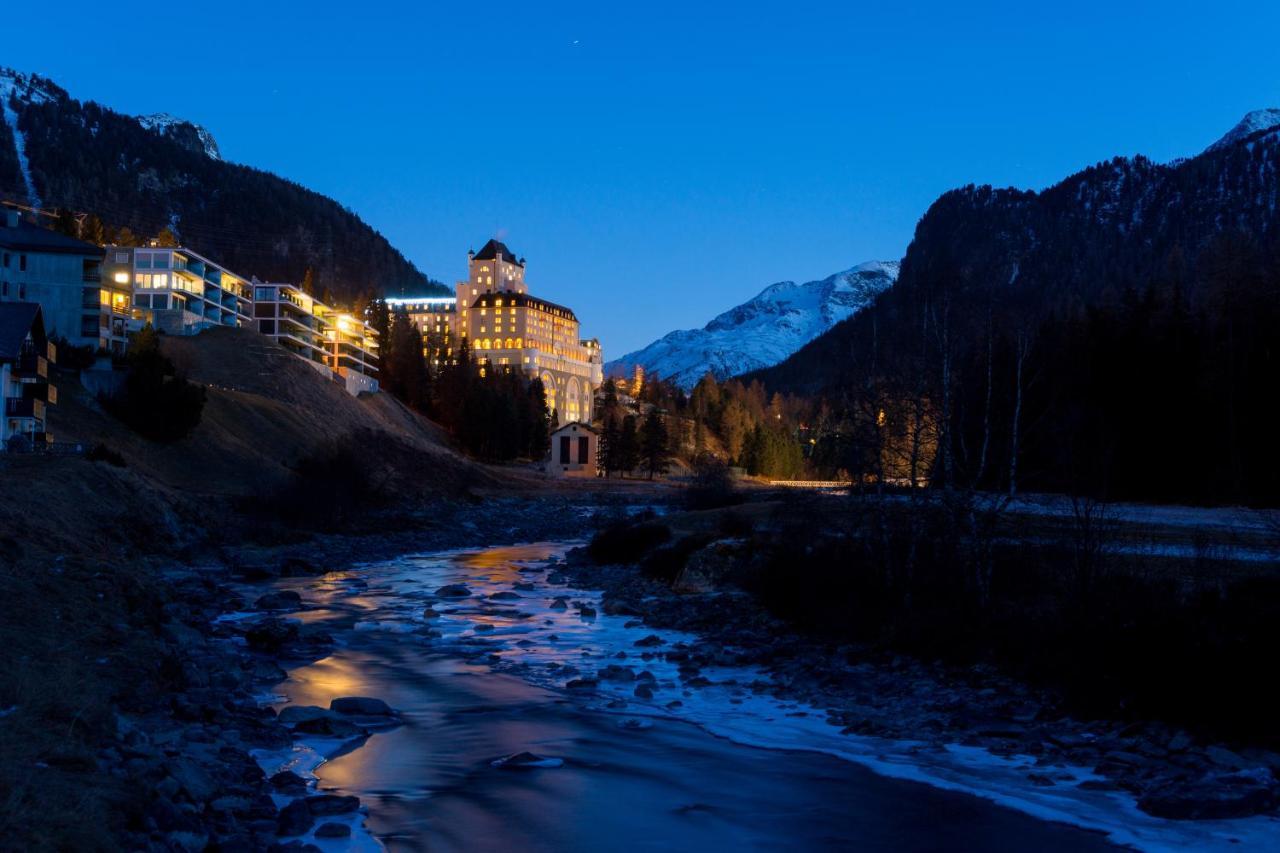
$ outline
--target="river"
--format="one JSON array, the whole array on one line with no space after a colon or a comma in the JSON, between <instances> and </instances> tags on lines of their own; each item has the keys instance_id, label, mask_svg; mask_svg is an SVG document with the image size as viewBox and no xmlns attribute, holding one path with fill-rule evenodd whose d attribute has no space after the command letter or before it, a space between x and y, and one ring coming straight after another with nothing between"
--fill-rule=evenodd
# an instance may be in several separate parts
<instances>
[{"instance_id":1,"label":"river","mask_svg":"<svg viewBox=\"0 0 1280 853\"><path fill-rule=\"evenodd\" d=\"M1101 834L1045 820L967 793L883 775L827 752L823 738L836 736L818 712L749 690L755 672L731 668L704 671L693 679L658 653L688 639L672 631L636 646L654 633L625 617L598 614L598 595L561 586L553 565L568 547L563 544L537 544L405 557L315 579L290 579L278 586L298 590L309 605L297 618L328 630L338 643L330 656L292 669L272 700L278 705L327 705L336 696L380 697L401 713L402 724L353 745L314 739L285 754L262 756L263 765L313 773L319 789L359 796L368 813L351 840L306 839L326 850L707 850L722 846L737 850L1082 850L1111 848ZM560 766L517 770L493 767L494 760L525 751ZM565 689L565 684L612 666L613 678L601 679L594 689ZM449 598L436 592L450 583L465 585L467 594ZM636 699L636 685L651 687L652 698Z\"/></svg>"}]
</instances>

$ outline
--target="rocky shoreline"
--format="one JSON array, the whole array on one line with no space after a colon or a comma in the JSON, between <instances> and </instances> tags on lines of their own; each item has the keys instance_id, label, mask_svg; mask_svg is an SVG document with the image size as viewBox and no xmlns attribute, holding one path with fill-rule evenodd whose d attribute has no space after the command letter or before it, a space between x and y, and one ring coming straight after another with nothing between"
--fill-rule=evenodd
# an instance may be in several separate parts
<instances>
[{"instance_id":1,"label":"rocky shoreline","mask_svg":"<svg viewBox=\"0 0 1280 853\"><path fill-rule=\"evenodd\" d=\"M252 587L282 577L314 576L404 554L519 542L581 538L628 512L629 500L572 503L562 498L488 500L481 514L466 504L442 504L422 526L390 535L321 537L288 546L226 548L198 565L171 568L165 575L172 593L161 626L173 688L148 706L116 714L115 738L100 747L97 769L148 795L146 811L119 846L138 850L229 851L318 849L299 837L345 839L363 820L358 799L328 794L292 770L267 775L260 756L287 752L302 738L326 738L358 744L367 733L397 724L396 714L373 697L348 697L327 708L291 708L278 715L267 705L268 691L286 677L285 669L320 660L332 650L332 637L290 618L302 605L296 594ZM1144 810L1158 817L1215 819L1274 813L1280 802L1280 754L1197 742L1183 732L1157 724L1073 720L1053 695L1002 676L989 667L950 668L800 636L767 613L748 593L715 582L724 563L743 559L743 541L724 537L695 551L675 586L646 578L634 565L596 565L581 548L548 572L548 583L603 590L604 613L627 616L658 629L677 629L697 634L697 643L636 649L677 664L685 687L701 685L704 667L750 664L768 675L748 688L827 710L828 722L849 734L923 743L923 751L958 743L1002 755L1035 756L1027 784L1047 788L1070 783L1064 767L1093 767L1095 776L1080 787L1129 792ZM247 611L262 615L227 619Z\"/></svg>"},{"instance_id":2,"label":"rocky shoreline","mask_svg":"<svg viewBox=\"0 0 1280 853\"><path fill-rule=\"evenodd\" d=\"M487 500L483 514L464 504L440 504L428 524L396 534L360 537L328 536L289 546L227 548L200 565L171 567L164 575L170 594L160 627L172 689L144 706L116 713L114 737L99 746L95 767L136 791L147 791L145 811L116 843L123 849L151 851L200 851L317 850L297 839L314 828L316 838L346 839L360 820L358 799L319 791L290 769L268 776L256 756L290 750L298 738L322 736L357 742L368 733L396 723L395 713L373 697L349 697L326 709L292 708L278 715L267 703L267 691L286 677L285 666L297 666L323 658L332 649L332 637L288 618L301 604L296 594L266 591L254 598L241 595L246 585L282 577L319 576L363 562L409 553L587 535L601 523L600 513L624 512L625 499L607 503L595 513L561 499L499 499ZM244 619L223 618L244 610L262 614Z\"/></svg>"},{"instance_id":3,"label":"rocky shoreline","mask_svg":"<svg viewBox=\"0 0 1280 853\"><path fill-rule=\"evenodd\" d=\"M1079 783L1081 788L1129 792L1146 814L1168 819L1229 819L1277 813L1280 808L1280 753L1258 748L1232 749L1222 744L1199 742L1185 732L1157 722L1125 722L1074 719L1051 692L1032 688L985 665L960 667L932 664L851 644L838 645L800 635L767 612L750 594L714 580L729 573L727 565L749 559L749 546L741 539L721 538L693 553L674 585L646 578L635 565L596 564L585 548L575 549L553 579L578 587L602 590L605 613L631 615L653 628L682 630L698 635L699 642L645 651L678 663L686 686L698 686L703 668L721 665L749 665L764 669L769 678L750 685L752 690L826 709L828 721L848 734L922 743L924 752L956 744L983 749L997 756L1034 756L1034 767L1027 772L1027 784L1047 788L1076 782L1066 767L1092 768L1095 778Z\"/></svg>"}]
</instances>

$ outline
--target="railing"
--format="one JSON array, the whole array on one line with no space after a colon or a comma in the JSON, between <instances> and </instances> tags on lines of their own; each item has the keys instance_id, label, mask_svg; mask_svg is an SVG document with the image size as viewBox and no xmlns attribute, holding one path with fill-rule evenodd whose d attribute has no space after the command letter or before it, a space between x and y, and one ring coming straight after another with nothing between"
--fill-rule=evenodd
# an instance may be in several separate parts
<instances>
[{"instance_id":1,"label":"railing","mask_svg":"<svg viewBox=\"0 0 1280 853\"><path fill-rule=\"evenodd\" d=\"M825 489L833 489L848 488L853 484L849 481L844 481L832 480L828 481L812 480L772 480L769 485L790 488Z\"/></svg>"},{"instance_id":2,"label":"railing","mask_svg":"<svg viewBox=\"0 0 1280 853\"><path fill-rule=\"evenodd\" d=\"M45 403L39 400L27 398L11 398L5 401L5 416L15 418L35 418L43 421L45 415Z\"/></svg>"},{"instance_id":3,"label":"railing","mask_svg":"<svg viewBox=\"0 0 1280 853\"><path fill-rule=\"evenodd\" d=\"M35 377L48 378L48 361L44 357L33 354L25 354L20 357L15 366L14 373L17 378L31 378Z\"/></svg>"}]
</instances>

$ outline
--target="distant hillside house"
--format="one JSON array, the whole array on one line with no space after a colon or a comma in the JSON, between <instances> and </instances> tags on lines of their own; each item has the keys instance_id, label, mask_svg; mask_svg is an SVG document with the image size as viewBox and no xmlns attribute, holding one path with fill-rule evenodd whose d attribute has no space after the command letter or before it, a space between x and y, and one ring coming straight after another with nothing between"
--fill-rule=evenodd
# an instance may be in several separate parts
<instances>
[{"instance_id":1,"label":"distant hillside house","mask_svg":"<svg viewBox=\"0 0 1280 853\"><path fill-rule=\"evenodd\" d=\"M35 302L41 305L48 336L66 339L69 344L120 353L125 349L130 307L129 279L104 279L102 275L103 250L98 246L22 221L17 210L5 208L0 214L0 302Z\"/></svg>"},{"instance_id":2,"label":"distant hillside house","mask_svg":"<svg viewBox=\"0 0 1280 853\"><path fill-rule=\"evenodd\" d=\"M56 359L55 347L47 341L41 305L28 302L0 302L0 403L3 407L3 416L0 420L0 451L43 444L50 439L46 424L46 406L56 403L56 388L48 382L48 364Z\"/></svg>"},{"instance_id":3,"label":"distant hillside house","mask_svg":"<svg viewBox=\"0 0 1280 853\"><path fill-rule=\"evenodd\" d=\"M107 246L104 264L104 279L118 284L131 283L136 326L148 321L158 330L171 335L190 335L215 326L251 327L253 323L251 304L253 298L249 280L186 248L153 245L137 248Z\"/></svg>"},{"instance_id":4,"label":"distant hillside house","mask_svg":"<svg viewBox=\"0 0 1280 853\"><path fill-rule=\"evenodd\" d=\"M478 253L468 253L468 280L456 283L457 311L455 317L457 336L467 336L473 356L484 367L513 367L542 380L546 390L548 407L558 415L558 423L591 422L594 392L603 383L603 360L598 340L581 340L579 322L571 309L530 295L525 277L525 261L516 257L504 244L491 238Z\"/></svg>"},{"instance_id":5,"label":"distant hillside house","mask_svg":"<svg viewBox=\"0 0 1280 853\"><path fill-rule=\"evenodd\" d=\"M595 429L586 423L572 422L561 426L552 433L550 457L546 466L547 473L560 476L580 476L593 477L597 475L597 460L599 437Z\"/></svg>"}]
</instances>

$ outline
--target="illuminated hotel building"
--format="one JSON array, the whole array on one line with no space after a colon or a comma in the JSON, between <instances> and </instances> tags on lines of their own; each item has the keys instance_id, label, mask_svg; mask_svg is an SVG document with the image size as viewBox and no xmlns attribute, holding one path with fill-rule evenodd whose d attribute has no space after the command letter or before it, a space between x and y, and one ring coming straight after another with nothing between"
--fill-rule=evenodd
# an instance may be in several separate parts
<instances>
[{"instance_id":1,"label":"illuminated hotel building","mask_svg":"<svg viewBox=\"0 0 1280 853\"><path fill-rule=\"evenodd\" d=\"M467 338L473 360L483 369L518 369L541 380L546 391L548 408L557 413L558 423L591 422L594 392L603 383L603 361L599 341L581 339L578 319L570 308L530 295L525 278L525 263L499 241L490 239L479 252L468 254L468 279L456 284L456 298L387 299L390 309L406 312L427 338L445 342L430 356L438 362L441 350L450 356L463 336Z\"/></svg>"},{"instance_id":2,"label":"illuminated hotel building","mask_svg":"<svg viewBox=\"0 0 1280 853\"><path fill-rule=\"evenodd\" d=\"M469 253L468 280L456 284L457 304L455 328L469 340L473 357L482 367L517 368L542 381L546 391L548 408L557 413L559 425L576 421L591 423L594 392L603 383L603 362L598 340L581 340L578 320L571 309L530 295L524 276L526 266L502 242L490 239L478 253Z\"/></svg>"}]
</instances>

